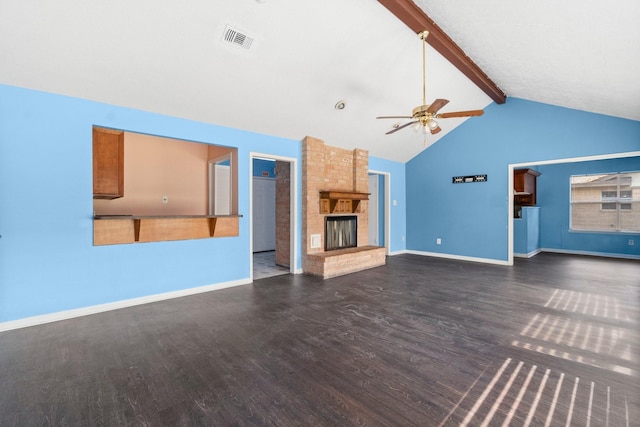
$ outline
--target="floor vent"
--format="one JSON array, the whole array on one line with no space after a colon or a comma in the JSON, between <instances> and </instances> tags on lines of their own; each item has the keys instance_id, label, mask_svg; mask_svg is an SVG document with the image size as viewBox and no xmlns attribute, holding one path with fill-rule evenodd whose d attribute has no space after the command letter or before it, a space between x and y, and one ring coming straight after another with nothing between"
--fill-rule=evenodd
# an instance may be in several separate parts
<instances>
[{"instance_id":1,"label":"floor vent","mask_svg":"<svg viewBox=\"0 0 640 427\"><path fill-rule=\"evenodd\" d=\"M254 38L246 34L246 32L227 26L225 29L223 37L223 41L232 45L248 50L251 48Z\"/></svg>"}]
</instances>

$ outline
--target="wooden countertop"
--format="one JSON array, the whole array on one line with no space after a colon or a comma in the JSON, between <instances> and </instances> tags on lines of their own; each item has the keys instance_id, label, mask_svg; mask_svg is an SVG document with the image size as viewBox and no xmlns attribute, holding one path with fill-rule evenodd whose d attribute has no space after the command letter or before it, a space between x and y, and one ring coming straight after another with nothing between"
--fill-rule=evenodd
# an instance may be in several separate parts
<instances>
[{"instance_id":1,"label":"wooden countertop","mask_svg":"<svg viewBox=\"0 0 640 427\"><path fill-rule=\"evenodd\" d=\"M94 215L94 220L107 220L130 219L134 220L155 219L176 219L199 218L239 218L243 216L239 214L229 215L131 215L123 214L121 215Z\"/></svg>"}]
</instances>

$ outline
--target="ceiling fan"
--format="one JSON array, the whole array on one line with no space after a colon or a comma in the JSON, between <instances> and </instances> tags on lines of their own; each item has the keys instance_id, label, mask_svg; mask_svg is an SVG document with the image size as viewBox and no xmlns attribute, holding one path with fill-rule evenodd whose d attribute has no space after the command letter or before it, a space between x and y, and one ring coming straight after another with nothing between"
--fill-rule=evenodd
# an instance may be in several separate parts
<instances>
[{"instance_id":1,"label":"ceiling fan","mask_svg":"<svg viewBox=\"0 0 640 427\"><path fill-rule=\"evenodd\" d=\"M425 137L426 142L426 133L437 134L441 129L436 119L452 118L457 117L464 117L479 116L483 114L484 110L474 110L442 113L437 112L450 101L446 99L437 99L431 104L426 104L426 54L425 49L426 41L429 31L423 31L418 34L422 41L423 89L423 105L418 106L413 109L411 116L380 116L375 118L380 119L413 119L402 125L397 125L391 130L385 133L388 135L412 125L417 132L421 127Z\"/></svg>"}]
</instances>

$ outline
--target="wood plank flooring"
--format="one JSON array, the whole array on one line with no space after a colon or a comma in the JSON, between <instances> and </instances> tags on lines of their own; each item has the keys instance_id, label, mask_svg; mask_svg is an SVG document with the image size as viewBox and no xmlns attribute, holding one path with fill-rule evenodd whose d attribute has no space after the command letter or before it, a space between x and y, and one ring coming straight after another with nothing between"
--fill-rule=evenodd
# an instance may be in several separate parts
<instances>
[{"instance_id":1,"label":"wood plank flooring","mask_svg":"<svg viewBox=\"0 0 640 427\"><path fill-rule=\"evenodd\" d=\"M478 426L525 425L640 426L640 263L635 261L541 253L532 259L516 259L513 268L409 255L390 257L386 266L324 281L315 277L286 275L257 280L254 284L33 327L0 333L0 425L139 426L255 425L300 426L370 425L375 426Z\"/></svg>"}]
</instances>

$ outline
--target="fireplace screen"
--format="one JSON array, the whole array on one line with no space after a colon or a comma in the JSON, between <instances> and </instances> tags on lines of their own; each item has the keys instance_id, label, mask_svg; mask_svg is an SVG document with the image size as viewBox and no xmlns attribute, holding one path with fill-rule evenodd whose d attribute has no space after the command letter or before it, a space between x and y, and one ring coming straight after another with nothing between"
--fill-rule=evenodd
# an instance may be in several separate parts
<instances>
[{"instance_id":1,"label":"fireplace screen","mask_svg":"<svg viewBox=\"0 0 640 427\"><path fill-rule=\"evenodd\" d=\"M357 216L329 216L325 218L325 251L354 247L357 247Z\"/></svg>"}]
</instances>

